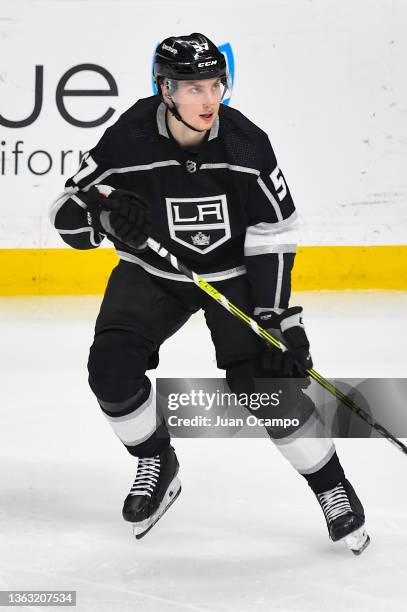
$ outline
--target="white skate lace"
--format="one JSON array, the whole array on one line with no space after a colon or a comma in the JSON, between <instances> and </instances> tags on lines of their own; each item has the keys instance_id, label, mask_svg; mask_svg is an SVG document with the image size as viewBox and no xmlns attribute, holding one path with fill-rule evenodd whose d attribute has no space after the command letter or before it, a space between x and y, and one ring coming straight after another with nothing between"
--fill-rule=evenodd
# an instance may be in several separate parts
<instances>
[{"instance_id":1,"label":"white skate lace","mask_svg":"<svg viewBox=\"0 0 407 612\"><path fill-rule=\"evenodd\" d=\"M352 512L349 500L345 490L342 484L339 484L332 489L322 493L316 494L321 504L325 516L328 522L331 522L341 515Z\"/></svg>"},{"instance_id":2,"label":"white skate lace","mask_svg":"<svg viewBox=\"0 0 407 612\"><path fill-rule=\"evenodd\" d=\"M157 483L160 472L160 456L159 455L149 458L139 458L137 474L129 494L132 495L146 495L150 497Z\"/></svg>"}]
</instances>

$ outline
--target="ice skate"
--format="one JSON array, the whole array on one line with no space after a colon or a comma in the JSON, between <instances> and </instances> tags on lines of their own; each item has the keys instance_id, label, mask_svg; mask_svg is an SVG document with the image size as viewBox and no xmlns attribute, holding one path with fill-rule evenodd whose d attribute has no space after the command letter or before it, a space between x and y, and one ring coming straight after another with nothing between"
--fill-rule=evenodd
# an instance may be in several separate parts
<instances>
[{"instance_id":1,"label":"ice skate","mask_svg":"<svg viewBox=\"0 0 407 612\"><path fill-rule=\"evenodd\" d=\"M139 458L137 474L129 494L125 500L122 512L124 520L133 523L133 532L137 540L142 538L155 524L177 498L181 491L181 483L177 476L179 465L174 449L170 446L160 454L153 457Z\"/></svg>"},{"instance_id":2,"label":"ice skate","mask_svg":"<svg viewBox=\"0 0 407 612\"><path fill-rule=\"evenodd\" d=\"M323 510L327 525L330 537L334 542L339 541L343 541L350 550L356 555L360 555L368 545L370 540L365 528L365 517L363 507L352 486L347 479L339 483L333 489L317 494L317 498Z\"/></svg>"}]
</instances>

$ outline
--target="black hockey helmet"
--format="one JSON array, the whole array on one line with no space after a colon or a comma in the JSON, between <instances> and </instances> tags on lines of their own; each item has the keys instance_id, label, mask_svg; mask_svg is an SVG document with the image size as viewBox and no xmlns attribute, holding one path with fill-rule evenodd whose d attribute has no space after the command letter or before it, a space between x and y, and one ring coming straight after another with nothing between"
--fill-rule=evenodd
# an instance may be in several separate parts
<instances>
[{"instance_id":1,"label":"black hockey helmet","mask_svg":"<svg viewBox=\"0 0 407 612\"><path fill-rule=\"evenodd\" d=\"M200 80L220 77L229 88L227 68L225 57L211 40L201 33L193 33L185 36L172 36L167 38L160 43L155 52L153 73L157 88L160 94L160 83L165 78L176 80Z\"/></svg>"},{"instance_id":2,"label":"black hockey helmet","mask_svg":"<svg viewBox=\"0 0 407 612\"><path fill-rule=\"evenodd\" d=\"M157 47L154 58L153 75L159 95L163 95L160 84L164 82L167 86L169 95L172 100L173 106L166 106L176 118L193 131L206 131L198 130L184 120L180 114L173 96L178 86L177 81L199 80L220 78L221 84L219 102L221 102L226 92L231 89L231 85L225 58L213 42L203 34L198 33L182 36L171 36L162 41Z\"/></svg>"}]
</instances>

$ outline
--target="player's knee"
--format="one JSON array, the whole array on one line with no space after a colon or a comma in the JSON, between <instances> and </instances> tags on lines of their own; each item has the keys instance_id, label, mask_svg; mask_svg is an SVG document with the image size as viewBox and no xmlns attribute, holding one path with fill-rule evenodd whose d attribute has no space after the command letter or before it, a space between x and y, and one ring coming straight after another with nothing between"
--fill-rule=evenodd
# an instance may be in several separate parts
<instances>
[{"instance_id":1,"label":"player's knee","mask_svg":"<svg viewBox=\"0 0 407 612\"><path fill-rule=\"evenodd\" d=\"M114 402L122 401L135 394L141 386L150 355L154 349L153 343L133 332L122 330L109 330L97 334L91 347L88 361L89 383L92 390L99 399Z\"/></svg>"}]
</instances>

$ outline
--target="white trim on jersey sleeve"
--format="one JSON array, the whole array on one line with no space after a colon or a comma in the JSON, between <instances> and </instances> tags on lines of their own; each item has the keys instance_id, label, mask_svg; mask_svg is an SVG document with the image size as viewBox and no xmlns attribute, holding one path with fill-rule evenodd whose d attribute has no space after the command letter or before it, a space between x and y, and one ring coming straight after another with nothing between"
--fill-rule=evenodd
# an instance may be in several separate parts
<instances>
[{"instance_id":1,"label":"white trim on jersey sleeve","mask_svg":"<svg viewBox=\"0 0 407 612\"><path fill-rule=\"evenodd\" d=\"M103 239L103 236L102 238L99 242L95 240L95 235L94 228L91 226L87 227L78 228L73 230L61 230L57 228L55 228L58 232L60 235L67 234L78 234L86 232L89 232L90 234L89 238L92 245L96 247L100 245Z\"/></svg>"},{"instance_id":2,"label":"white trim on jersey sleeve","mask_svg":"<svg viewBox=\"0 0 407 612\"><path fill-rule=\"evenodd\" d=\"M257 182L260 187L272 205L276 215L278 221L282 221L283 219L283 215L282 215L280 206L269 189L268 189L266 185L263 181L259 175Z\"/></svg>"},{"instance_id":3,"label":"white trim on jersey sleeve","mask_svg":"<svg viewBox=\"0 0 407 612\"><path fill-rule=\"evenodd\" d=\"M284 273L284 255L280 252L278 255L278 267L276 287L275 295L274 304L273 308L276 309L280 307L281 298L282 284Z\"/></svg>"},{"instance_id":4,"label":"white trim on jersey sleeve","mask_svg":"<svg viewBox=\"0 0 407 612\"><path fill-rule=\"evenodd\" d=\"M253 256L270 253L295 253L299 237L299 225L297 212L295 211L290 217L277 223L262 222L247 228L244 246L244 256Z\"/></svg>"},{"instance_id":5,"label":"white trim on jersey sleeve","mask_svg":"<svg viewBox=\"0 0 407 612\"><path fill-rule=\"evenodd\" d=\"M60 209L70 198L74 200L78 205L78 198L72 196L78 192L79 188L77 187L67 187L62 194L60 194L56 200L52 203L49 212L49 218L52 225L55 226L55 218L57 214Z\"/></svg>"},{"instance_id":6,"label":"white trim on jersey sleeve","mask_svg":"<svg viewBox=\"0 0 407 612\"><path fill-rule=\"evenodd\" d=\"M66 202L71 201L85 211L87 208L85 203L76 195L79 191L79 187L67 187L64 191L52 204L49 213L49 218L52 224L60 235L77 234L88 232L91 246L97 247L101 244L103 237L98 241L95 234L94 228L91 226L81 227L73 229L59 229L56 225L56 217L59 211Z\"/></svg>"},{"instance_id":7,"label":"white trim on jersey sleeve","mask_svg":"<svg viewBox=\"0 0 407 612\"><path fill-rule=\"evenodd\" d=\"M81 169L72 177L72 181L77 184L82 180L91 174L95 172L98 167L98 165L88 153L82 160L82 164L85 163L86 165Z\"/></svg>"}]
</instances>

